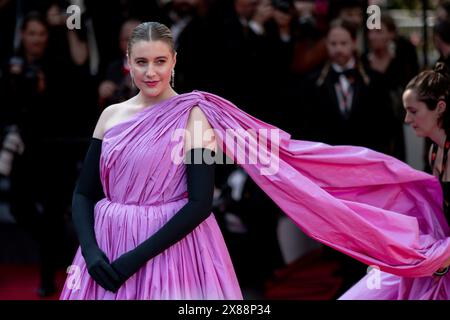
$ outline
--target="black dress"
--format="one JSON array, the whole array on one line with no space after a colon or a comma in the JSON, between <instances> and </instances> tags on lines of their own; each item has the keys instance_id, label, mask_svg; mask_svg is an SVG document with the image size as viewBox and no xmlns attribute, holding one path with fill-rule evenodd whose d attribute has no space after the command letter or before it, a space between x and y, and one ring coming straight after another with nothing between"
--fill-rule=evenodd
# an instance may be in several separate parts
<instances>
[{"instance_id":1,"label":"black dress","mask_svg":"<svg viewBox=\"0 0 450 320\"><path fill-rule=\"evenodd\" d=\"M446 182L440 181L441 186L443 191L444 205L444 212L448 223L450 224L450 205L449 207L450 199L450 181L444 181Z\"/></svg>"},{"instance_id":2,"label":"black dress","mask_svg":"<svg viewBox=\"0 0 450 320\"><path fill-rule=\"evenodd\" d=\"M450 181L443 181L443 174L445 171L448 157L448 153L450 149L450 140L446 140L444 147L444 150L442 162L442 170L439 176L440 183L443 193L443 205L444 213L448 223L450 224ZM433 143L432 146L431 163L431 167L433 170L435 162L438 148L437 144Z\"/></svg>"}]
</instances>

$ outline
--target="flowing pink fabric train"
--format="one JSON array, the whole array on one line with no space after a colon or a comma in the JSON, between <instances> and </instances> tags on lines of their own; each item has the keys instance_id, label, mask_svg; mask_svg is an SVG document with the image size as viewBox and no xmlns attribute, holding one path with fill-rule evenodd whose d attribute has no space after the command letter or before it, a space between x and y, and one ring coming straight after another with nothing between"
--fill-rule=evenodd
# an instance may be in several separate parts
<instances>
[{"instance_id":1,"label":"flowing pink fabric train","mask_svg":"<svg viewBox=\"0 0 450 320\"><path fill-rule=\"evenodd\" d=\"M442 193L438 180L432 176L414 169L396 159L365 148L349 146L329 146L324 144L291 139L289 134L246 113L225 99L206 92L195 91L173 97L141 112L107 131L104 136L101 163L101 176L106 197L97 204L95 212L97 237L102 248L112 260L124 252L131 249L154 232L185 203L186 184L184 167L172 162L173 153L184 154L177 129L185 128L190 110L196 105L201 108L215 132L218 144L226 155L242 166L250 176L304 232L313 238L381 271L381 285L372 289L368 284L370 275L364 278L344 295L341 299L450 299L450 274L440 277L431 276L450 255L450 230L442 211ZM240 299L241 295L227 251L212 215L187 237L150 261L115 294L106 292L89 277L79 250L73 263L80 268L81 281L79 286L74 285L74 277L69 274L61 299Z\"/></svg>"}]
</instances>

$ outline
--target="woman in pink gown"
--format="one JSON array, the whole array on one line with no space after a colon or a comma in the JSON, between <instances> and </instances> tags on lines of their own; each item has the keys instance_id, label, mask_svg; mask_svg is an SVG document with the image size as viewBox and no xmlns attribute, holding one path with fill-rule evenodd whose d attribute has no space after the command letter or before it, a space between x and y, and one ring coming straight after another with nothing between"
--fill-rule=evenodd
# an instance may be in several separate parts
<instances>
[{"instance_id":1,"label":"woman in pink gown","mask_svg":"<svg viewBox=\"0 0 450 320\"><path fill-rule=\"evenodd\" d=\"M103 136L100 163L101 180L105 197L95 204L95 235L99 246L113 266L121 257L144 241L170 220L187 201L186 175L185 166L173 162L174 156L185 154L183 133L193 108L198 107L213 130L218 149L243 168L249 175L302 230L315 239L369 265L376 266L385 274L395 274L400 279L392 286L381 286L379 297L399 299L448 299L450 295L450 279L448 275L436 279L432 274L447 263L450 256L450 231L442 211L442 193L436 177L413 169L394 158L360 147L345 146L333 147L324 144L290 139L289 134L244 112L228 101L210 93L196 91L164 98L165 90L172 90L168 84L163 90L159 101L106 129ZM181 240L148 261L115 291L103 289L90 275L80 249L77 253L60 299L241 299L242 297L227 250L212 214ZM133 49L137 45L164 48L166 42L152 40L157 23L145 23L137 28L146 28L148 37L133 44ZM143 87L140 94L153 91ZM138 78L136 82L137 87L142 85Z\"/></svg>"}]
</instances>

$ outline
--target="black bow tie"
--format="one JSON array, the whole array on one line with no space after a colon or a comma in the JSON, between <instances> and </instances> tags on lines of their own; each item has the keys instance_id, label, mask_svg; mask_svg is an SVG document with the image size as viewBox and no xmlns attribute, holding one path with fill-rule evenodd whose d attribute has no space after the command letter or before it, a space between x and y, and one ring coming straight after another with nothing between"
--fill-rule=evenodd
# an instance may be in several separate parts
<instances>
[{"instance_id":1,"label":"black bow tie","mask_svg":"<svg viewBox=\"0 0 450 320\"><path fill-rule=\"evenodd\" d=\"M339 79L340 75L344 75L347 79L355 79L357 75L358 74L356 69L352 68L353 69L347 69L343 71L337 71L333 69L332 70L333 78L335 82L339 81Z\"/></svg>"}]
</instances>

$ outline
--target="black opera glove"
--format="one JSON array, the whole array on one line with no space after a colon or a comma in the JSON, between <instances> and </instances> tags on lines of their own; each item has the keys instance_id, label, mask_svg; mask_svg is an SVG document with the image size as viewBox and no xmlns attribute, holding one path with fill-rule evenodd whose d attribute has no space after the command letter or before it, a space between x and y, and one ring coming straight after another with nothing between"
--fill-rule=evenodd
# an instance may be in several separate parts
<instances>
[{"instance_id":1,"label":"black opera glove","mask_svg":"<svg viewBox=\"0 0 450 320\"><path fill-rule=\"evenodd\" d=\"M88 272L95 282L107 290L115 292L119 282L120 278L111 266L109 260L106 255L100 248L97 243L94 229L94 209L97 202L105 197L100 178L99 168L102 140L92 137L91 142L84 161L83 166L74 191L72 201L72 215L74 227L79 240L82 254L85 260Z\"/></svg>"},{"instance_id":2,"label":"black opera glove","mask_svg":"<svg viewBox=\"0 0 450 320\"><path fill-rule=\"evenodd\" d=\"M121 278L117 273L112 267L108 258L104 252L97 246L88 249L82 250L82 254L85 259L88 272L93 279L97 283L105 289L109 291L116 292L119 286Z\"/></svg>"},{"instance_id":3,"label":"black opera glove","mask_svg":"<svg viewBox=\"0 0 450 320\"><path fill-rule=\"evenodd\" d=\"M207 148L196 148L189 150L186 154L187 160L192 159L201 159L201 163L195 163L191 161L186 162L187 179L188 201L169 221L150 237L134 249L122 255L110 264L120 277L120 286L150 260L168 248L182 239L190 233L211 214L214 190L214 182L215 166L214 161L207 159L214 159L215 152ZM206 158L206 163L203 156L204 154Z\"/></svg>"}]
</instances>

